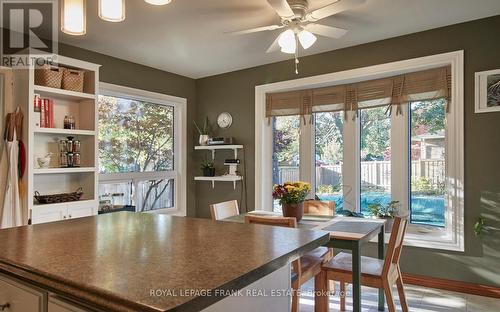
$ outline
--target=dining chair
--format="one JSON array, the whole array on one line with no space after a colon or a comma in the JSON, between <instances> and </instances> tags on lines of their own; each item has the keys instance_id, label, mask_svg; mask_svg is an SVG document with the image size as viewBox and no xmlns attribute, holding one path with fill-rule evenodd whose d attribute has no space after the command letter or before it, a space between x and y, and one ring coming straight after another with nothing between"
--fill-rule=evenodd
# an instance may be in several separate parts
<instances>
[{"instance_id":1,"label":"dining chair","mask_svg":"<svg viewBox=\"0 0 500 312\"><path fill-rule=\"evenodd\" d=\"M396 311L392 290L392 286L396 284L403 312L407 312L408 308L404 288L399 262L408 220L401 218L395 218L387 250L385 256L385 260L368 257L361 257L361 285L374 288L383 289L385 294L389 311L392 312ZM332 259L322 265L322 273L315 276L316 291L327 288L327 281L334 280L340 282L340 305L341 311L345 311L345 283L352 283L352 258L350 253L341 252ZM329 309L327 302L325 307L318 308L316 311Z\"/></svg>"},{"instance_id":2,"label":"dining chair","mask_svg":"<svg viewBox=\"0 0 500 312\"><path fill-rule=\"evenodd\" d=\"M304 202L304 213L310 215L317 215L334 216L335 214L335 202L331 201L309 200L308 200Z\"/></svg>"},{"instance_id":3,"label":"dining chair","mask_svg":"<svg viewBox=\"0 0 500 312\"><path fill-rule=\"evenodd\" d=\"M239 215L239 209L237 200L230 200L232 201L228 201L209 205L212 220L216 221L231 217L237 215Z\"/></svg>"},{"instance_id":4,"label":"dining chair","mask_svg":"<svg viewBox=\"0 0 500 312\"><path fill-rule=\"evenodd\" d=\"M297 259L292 262L292 267L293 271L292 278L292 312L299 312L299 292L300 286L321 272L321 265L322 263L331 259L333 255L329 249L325 247L319 247L314 250ZM249 224L257 224L297 228L297 223L296 218L292 217L275 217L255 216L247 215L245 218L245 222Z\"/></svg>"}]
</instances>

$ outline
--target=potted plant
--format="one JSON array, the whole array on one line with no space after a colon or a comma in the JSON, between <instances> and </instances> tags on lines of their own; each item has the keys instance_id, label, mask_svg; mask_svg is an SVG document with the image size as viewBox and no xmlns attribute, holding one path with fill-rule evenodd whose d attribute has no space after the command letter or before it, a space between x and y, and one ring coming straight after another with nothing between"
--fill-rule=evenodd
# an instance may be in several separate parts
<instances>
[{"instance_id":1,"label":"potted plant","mask_svg":"<svg viewBox=\"0 0 500 312\"><path fill-rule=\"evenodd\" d=\"M391 201L388 205L383 205L380 203L371 204L367 207L371 215L377 218L386 219L385 230L387 232L391 232L394 221L394 219L398 214L400 205L400 201Z\"/></svg>"},{"instance_id":2,"label":"potted plant","mask_svg":"<svg viewBox=\"0 0 500 312\"><path fill-rule=\"evenodd\" d=\"M275 185L273 189L273 198L278 199L280 204L282 207L283 217L296 217L297 222L301 220L303 216L304 210L304 202L307 196L311 190L311 185L308 183L297 181L299 182L287 182L282 185Z\"/></svg>"},{"instance_id":3,"label":"potted plant","mask_svg":"<svg viewBox=\"0 0 500 312\"><path fill-rule=\"evenodd\" d=\"M201 129L195 121L193 121L196 128L199 133L199 144L202 145L208 145L209 136L211 131L211 128L208 117L207 116Z\"/></svg>"},{"instance_id":4,"label":"potted plant","mask_svg":"<svg viewBox=\"0 0 500 312\"><path fill-rule=\"evenodd\" d=\"M215 175L215 167L213 162L209 161L205 161L201 163L201 168L203 172L203 176L208 177L214 177Z\"/></svg>"}]
</instances>

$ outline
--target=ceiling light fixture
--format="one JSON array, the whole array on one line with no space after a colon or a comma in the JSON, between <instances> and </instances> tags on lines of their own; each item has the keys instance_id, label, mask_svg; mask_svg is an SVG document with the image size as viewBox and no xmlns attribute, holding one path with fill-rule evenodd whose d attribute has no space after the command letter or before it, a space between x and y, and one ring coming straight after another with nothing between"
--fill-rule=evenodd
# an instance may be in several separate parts
<instances>
[{"instance_id":1,"label":"ceiling light fixture","mask_svg":"<svg viewBox=\"0 0 500 312\"><path fill-rule=\"evenodd\" d=\"M74 35L85 35L86 31L86 6L86 0L62 0L61 31L67 34Z\"/></svg>"},{"instance_id":2,"label":"ceiling light fixture","mask_svg":"<svg viewBox=\"0 0 500 312\"><path fill-rule=\"evenodd\" d=\"M168 4L173 1L171 0L145 0L145 2L146 2L153 5L164 5Z\"/></svg>"},{"instance_id":3,"label":"ceiling light fixture","mask_svg":"<svg viewBox=\"0 0 500 312\"><path fill-rule=\"evenodd\" d=\"M298 36L299 42L300 40L301 45L304 49L308 49L309 48L316 42L317 38L315 35L310 32L306 30L303 30L299 32Z\"/></svg>"},{"instance_id":4,"label":"ceiling light fixture","mask_svg":"<svg viewBox=\"0 0 500 312\"><path fill-rule=\"evenodd\" d=\"M295 54L297 47L295 35L294 31L290 29L289 29L285 31L280 35L278 42L278 43L281 48L281 51L285 53L291 54Z\"/></svg>"},{"instance_id":5,"label":"ceiling light fixture","mask_svg":"<svg viewBox=\"0 0 500 312\"><path fill-rule=\"evenodd\" d=\"M98 7L98 14L100 18L106 21L113 22L121 22L125 20L125 0L99 0Z\"/></svg>"}]
</instances>

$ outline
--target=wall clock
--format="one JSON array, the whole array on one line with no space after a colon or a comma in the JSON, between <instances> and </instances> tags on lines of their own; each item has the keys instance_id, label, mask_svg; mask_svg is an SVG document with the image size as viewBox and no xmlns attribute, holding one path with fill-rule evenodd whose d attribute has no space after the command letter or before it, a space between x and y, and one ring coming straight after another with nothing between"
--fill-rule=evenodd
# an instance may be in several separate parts
<instances>
[{"instance_id":1,"label":"wall clock","mask_svg":"<svg viewBox=\"0 0 500 312\"><path fill-rule=\"evenodd\" d=\"M224 112L220 114L217 119L217 123L220 128L225 129L229 128L232 124L232 116L228 112Z\"/></svg>"}]
</instances>

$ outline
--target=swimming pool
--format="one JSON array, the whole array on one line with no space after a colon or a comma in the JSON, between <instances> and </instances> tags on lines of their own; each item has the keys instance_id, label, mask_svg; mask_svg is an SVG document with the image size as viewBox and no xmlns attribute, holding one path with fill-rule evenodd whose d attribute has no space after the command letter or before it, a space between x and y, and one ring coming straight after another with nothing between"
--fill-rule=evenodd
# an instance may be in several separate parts
<instances>
[{"instance_id":1,"label":"swimming pool","mask_svg":"<svg viewBox=\"0 0 500 312\"><path fill-rule=\"evenodd\" d=\"M445 223L445 203L444 196L434 196L421 195L417 196L412 196L411 201L411 221L412 223L429 225L434 226L444 227ZM361 200L361 212L365 215L369 215L368 208L369 205L379 203L383 205L386 205L390 203L392 199L390 194L374 193L363 193ZM337 213L343 210L343 198L341 195L331 194L326 194L322 195L318 195L321 200L325 200L334 201L336 204Z\"/></svg>"}]
</instances>

